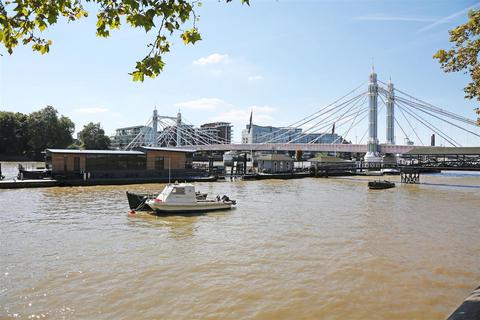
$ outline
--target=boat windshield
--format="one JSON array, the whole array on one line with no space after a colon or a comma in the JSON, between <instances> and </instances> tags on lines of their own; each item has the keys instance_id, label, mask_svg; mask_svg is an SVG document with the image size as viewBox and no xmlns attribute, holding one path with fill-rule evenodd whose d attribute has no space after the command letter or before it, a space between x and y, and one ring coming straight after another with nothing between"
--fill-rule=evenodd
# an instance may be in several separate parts
<instances>
[{"instance_id":1,"label":"boat windshield","mask_svg":"<svg viewBox=\"0 0 480 320\"><path fill-rule=\"evenodd\" d=\"M173 194L184 195L185 193L185 188L183 187L177 187L173 188L172 192Z\"/></svg>"}]
</instances>

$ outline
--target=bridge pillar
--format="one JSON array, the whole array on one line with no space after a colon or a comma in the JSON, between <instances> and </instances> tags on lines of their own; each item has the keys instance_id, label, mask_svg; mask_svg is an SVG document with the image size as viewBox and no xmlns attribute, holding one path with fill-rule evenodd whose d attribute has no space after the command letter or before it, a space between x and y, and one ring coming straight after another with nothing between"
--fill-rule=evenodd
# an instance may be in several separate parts
<instances>
[{"instance_id":1,"label":"bridge pillar","mask_svg":"<svg viewBox=\"0 0 480 320\"><path fill-rule=\"evenodd\" d=\"M364 158L365 162L381 162L382 160L379 151L379 143L377 135L377 114L378 92L377 74L373 70L369 77L369 86L368 90L369 104L369 135L367 147L367 152Z\"/></svg>"},{"instance_id":2,"label":"bridge pillar","mask_svg":"<svg viewBox=\"0 0 480 320\"><path fill-rule=\"evenodd\" d=\"M389 83L388 86L387 98L386 105L386 117L387 115L386 122L387 120L386 127L386 143L389 144L393 145L395 144L394 127L394 103L395 99L394 92L394 87L393 83Z\"/></svg>"},{"instance_id":3,"label":"bridge pillar","mask_svg":"<svg viewBox=\"0 0 480 320\"><path fill-rule=\"evenodd\" d=\"M177 147L182 145L181 138L182 140L181 130L182 120L180 110L177 114L176 125L176 145Z\"/></svg>"},{"instance_id":4,"label":"bridge pillar","mask_svg":"<svg viewBox=\"0 0 480 320\"><path fill-rule=\"evenodd\" d=\"M152 123L152 137L151 146L155 147L157 146L157 142L158 120L158 113L156 107L153 112Z\"/></svg>"}]
</instances>

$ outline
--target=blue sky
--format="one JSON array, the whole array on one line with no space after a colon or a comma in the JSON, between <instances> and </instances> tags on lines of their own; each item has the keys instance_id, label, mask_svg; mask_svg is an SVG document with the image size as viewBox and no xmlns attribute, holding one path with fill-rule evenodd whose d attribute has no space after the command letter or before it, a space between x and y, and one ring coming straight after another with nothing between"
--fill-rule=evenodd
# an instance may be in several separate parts
<instances>
[{"instance_id":1,"label":"blue sky","mask_svg":"<svg viewBox=\"0 0 480 320\"><path fill-rule=\"evenodd\" d=\"M432 58L437 49L449 47L448 30L466 21L467 9L476 5L475 1L296 1L251 0L251 7L243 6L236 0L229 4L206 0L201 8L197 9L200 19L198 25L204 39L193 46L185 46L175 36L172 52L165 57L165 71L157 79L148 79L143 83L134 83L128 74L147 51L146 45L154 36L124 25L108 39L96 38L94 13L80 22L58 24L49 30L47 36L54 41L50 53L43 56L33 52L29 47L18 47L12 56L4 53L0 60L0 110L29 113L47 105L52 105L75 122L77 132L89 121L100 122L108 134L113 132L115 128L146 123L155 105L162 115L174 116L180 108L184 118L197 125L214 120L229 121L234 124L235 140L240 140L240 132L248 121L250 110L254 109L254 123L266 125L288 125L335 100L367 79L373 60L379 78L387 82L390 76L396 87L426 101L473 119L475 103L464 99L463 88L469 78L462 74L445 74ZM466 136L457 130L441 127L464 145L480 145L480 139ZM353 141L363 135L366 124L351 131L349 139ZM384 113L379 115L379 139L384 140ZM428 141L430 132L417 124L416 128L423 140ZM397 143L403 143L404 135L397 129ZM419 144L415 136L410 138Z\"/></svg>"}]
</instances>

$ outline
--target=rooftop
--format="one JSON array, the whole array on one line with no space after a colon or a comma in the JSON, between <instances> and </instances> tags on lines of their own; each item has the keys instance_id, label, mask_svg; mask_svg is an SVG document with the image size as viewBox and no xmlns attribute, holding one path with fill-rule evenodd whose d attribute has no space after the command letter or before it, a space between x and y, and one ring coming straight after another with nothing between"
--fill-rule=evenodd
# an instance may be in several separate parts
<instances>
[{"instance_id":1,"label":"rooftop","mask_svg":"<svg viewBox=\"0 0 480 320\"><path fill-rule=\"evenodd\" d=\"M258 160L265 161L292 161L294 160L290 157L286 155L282 154L271 154L267 155L264 155L258 158Z\"/></svg>"},{"instance_id":2,"label":"rooftop","mask_svg":"<svg viewBox=\"0 0 480 320\"><path fill-rule=\"evenodd\" d=\"M309 159L308 161L313 162L321 162L330 163L334 162L338 163L343 162L353 162L351 161L342 159L337 157L331 156L325 156L321 155L323 156L318 156L314 158Z\"/></svg>"},{"instance_id":3,"label":"rooftop","mask_svg":"<svg viewBox=\"0 0 480 320\"><path fill-rule=\"evenodd\" d=\"M141 147L141 149L149 150L164 151L175 152L179 152L192 153L196 151L192 149L170 148L164 147Z\"/></svg>"},{"instance_id":4,"label":"rooftop","mask_svg":"<svg viewBox=\"0 0 480 320\"><path fill-rule=\"evenodd\" d=\"M422 147L418 146L407 152L403 154L406 155L462 155L480 155L480 147L444 147L432 146Z\"/></svg>"},{"instance_id":5,"label":"rooftop","mask_svg":"<svg viewBox=\"0 0 480 320\"><path fill-rule=\"evenodd\" d=\"M91 150L69 149L46 149L47 152L53 153L57 153L78 154L109 154L130 155L143 155L144 153L140 151L135 151L113 150Z\"/></svg>"}]
</instances>

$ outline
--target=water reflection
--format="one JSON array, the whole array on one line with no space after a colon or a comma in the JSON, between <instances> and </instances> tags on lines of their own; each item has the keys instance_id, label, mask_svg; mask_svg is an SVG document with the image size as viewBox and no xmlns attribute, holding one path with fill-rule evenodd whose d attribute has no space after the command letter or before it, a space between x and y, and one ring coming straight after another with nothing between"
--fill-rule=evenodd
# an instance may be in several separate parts
<instances>
[{"instance_id":1,"label":"water reflection","mask_svg":"<svg viewBox=\"0 0 480 320\"><path fill-rule=\"evenodd\" d=\"M133 216L129 214L127 225L132 228L142 228L162 230L166 230L171 238L179 240L194 237L196 232L198 229L198 223L202 218L204 223L208 223L208 220L215 220L222 219L228 216L229 211L225 210L226 211L219 211L208 213L203 212L193 213L178 213L174 215L156 215L149 212L138 212Z\"/></svg>"}]
</instances>

